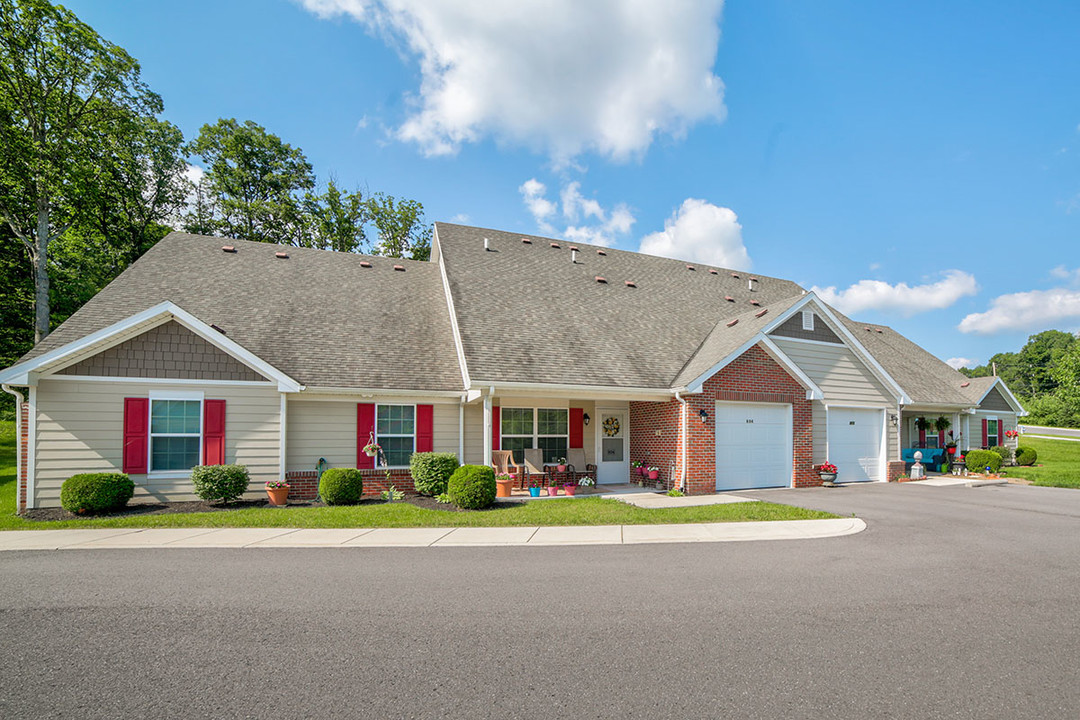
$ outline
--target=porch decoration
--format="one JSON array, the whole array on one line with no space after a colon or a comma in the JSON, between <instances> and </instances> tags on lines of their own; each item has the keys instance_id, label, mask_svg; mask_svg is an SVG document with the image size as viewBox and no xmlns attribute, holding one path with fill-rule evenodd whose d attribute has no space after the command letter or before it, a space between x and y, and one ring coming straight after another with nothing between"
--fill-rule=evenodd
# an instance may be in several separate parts
<instances>
[{"instance_id":1,"label":"porch decoration","mask_svg":"<svg viewBox=\"0 0 1080 720\"><path fill-rule=\"evenodd\" d=\"M539 477L533 476L529 476L528 485L530 496L535 497L539 497L541 493L541 481Z\"/></svg>"},{"instance_id":2,"label":"porch decoration","mask_svg":"<svg viewBox=\"0 0 1080 720\"><path fill-rule=\"evenodd\" d=\"M547 488L547 493L549 497L554 497L558 495L558 487L555 485L549 485Z\"/></svg>"},{"instance_id":3,"label":"porch decoration","mask_svg":"<svg viewBox=\"0 0 1080 720\"><path fill-rule=\"evenodd\" d=\"M375 441L373 432L369 432L369 442L363 448L364 453L369 457L374 457L380 453L381 448Z\"/></svg>"},{"instance_id":4,"label":"porch decoration","mask_svg":"<svg viewBox=\"0 0 1080 720\"><path fill-rule=\"evenodd\" d=\"M288 482L281 480L274 480L265 482L265 488L271 504L275 506L286 506L289 493L290 486Z\"/></svg>"},{"instance_id":5,"label":"porch decoration","mask_svg":"<svg viewBox=\"0 0 1080 720\"><path fill-rule=\"evenodd\" d=\"M563 485L564 493L568 496L574 496L576 493L577 485L571 483L567 483Z\"/></svg>"},{"instance_id":6,"label":"porch decoration","mask_svg":"<svg viewBox=\"0 0 1080 720\"><path fill-rule=\"evenodd\" d=\"M565 472L567 468L566 462L566 458L559 457L555 459L556 464L556 468L558 472Z\"/></svg>"},{"instance_id":7,"label":"porch decoration","mask_svg":"<svg viewBox=\"0 0 1080 720\"><path fill-rule=\"evenodd\" d=\"M611 437L618 435L621 427L618 417L610 416L603 421L603 430L606 436Z\"/></svg>"},{"instance_id":8,"label":"porch decoration","mask_svg":"<svg viewBox=\"0 0 1080 720\"><path fill-rule=\"evenodd\" d=\"M838 473L838 469L836 465L831 463L823 463L819 468L819 474L824 486L831 487L835 485L835 481Z\"/></svg>"},{"instance_id":9,"label":"porch decoration","mask_svg":"<svg viewBox=\"0 0 1080 720\"><path fill-rule=\"evenodd\" d=\"M507 473L501 473L496 475L496 482L497 488L496 497L511 497L514 480L513 476Z\"/></svg>"},{"instance_id":10,"label":"porch decoration","mask_svg":"<svg viewBox=\"0 0 1080 720\"><path fill-rule=\"evenodd\" d=\"M659 467L651 466L648 469L648 479L653 480L658 480L660 471Z\"/></svg>"},{"instance_id":11,"label":"porch decoration","mask_svg":"<svg viewBox=\"0 0 1080 720\"><path fill-rule=\"evenodd\" d=\"M578 482L578 486L590 488L595 486L596 484L595 480L590 476L583 476Z\"/></svg>"},{"instance_id":12,"label":"porch decoration","mask_svg":"<svg viewBox=\"0 0 1080 720\"><path fill-rule=\"evenodd\" d=\"M957 439L954 435L953 431L949 430L947 434L948 441L945 446L948 455L953 456L956 454L957 443ZM960 437L962 437L962 433L960 433Z\"/></svg>"}]
</instances>

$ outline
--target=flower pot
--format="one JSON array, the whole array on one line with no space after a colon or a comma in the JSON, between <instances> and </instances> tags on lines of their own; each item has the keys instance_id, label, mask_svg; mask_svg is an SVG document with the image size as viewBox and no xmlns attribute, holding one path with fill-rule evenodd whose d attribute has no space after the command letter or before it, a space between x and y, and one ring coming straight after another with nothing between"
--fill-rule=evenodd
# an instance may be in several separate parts
<instances>
[{"instance_id":1,"label":"flower pot","mask_svg":"<svg viewBox=\"0 0 1080 720\"><path fill-rule=\"evenodd\" d=\"M834 483L837 477L837 473L828 473L822 472L819 473L821 480L825 483Z\"/></svg>"},{"instance_id":2,"label":"flower pot","mask_svg":"<svg viewBox=\"0 0 1080 720\"><path fill-rule=\"evenodd\" d=\"M947 447L946 450L948 455L951 455L949 456L955 455L956 451L956 447Z\"/></svg>"},{"instance_id":3,"label":"flower pot","mask_svg":"<svg viewBox=\"0 0 1080 720\"><path fill-rule=\"evenodd\" d=\"M637 472L640 476L644 477L647 473L647 470L643 467L639 467L638 469L637 467Z\"/></svg>"},{"instance_id":4,"label":"flower pot","mask_svg":"<svg viewBox=\"0 0 1080 720\"><path fill-rule=\"evenodd\" d=\"M648 474L648 478L651 480L658 480L659 478L659 471L649 471Z\"/></svg>"},{"instance_id":5,"label":"flower pot","mask_svg":"<svg viewBox=\"0 0 1080 720\"><path fill-rule=\"evenodd\" d=\"M564 464L560 464L556 466L558 472L565 472L567 468L568 467Z\"/></svg>"},{"instance_id":6,"label":"flower pot","mask_svg":"<svg viewBox=\"0 0 1080 720\"><path fill-rule=\"evenodd\" d=\"M558 495L558 488L553 486L547 488L547 495L553 497Z\"/></svg>"},{"instance_id":7,"label":"flower pot","mask_svg":"<svg viewBox=\"0 0 1080 720\"><path fill-rule=\"evenodd\" d=\"M497 497L511 497L513 484L513 479L505 481L497 481Z\"/></svg>"},{"instance_id":8,"label":"flower pot","mask_svg":"<svg viewBox=\"0 0 1080 720\"><path fill-rule=\"evenodd\" d=\"M539 497L541 488L537 487L530 487L529 490L530 496L535 497Z\"/></svg>"},{"instance_id":9,"label":"flower pot","mask_svg":"<svg viewBox=\"0 0 1080 720\"><path fill-rule=\"evenodd\" d=\"M576 492L576 486L572 485L563 486L564 491L567 496L574 496Z\"/></svg>"},{"instance_id":10,"label":"flower pot","mask_svg":"<svg viewBox=\"0 0 1080 720\"><path fill-rule=\"evenodd\" d=\"M374 457L377 455L378 451L376 450L364 450L365 454L369 457Z\"/></svg>"},{"instance_id":11,"label":"flower pot","mask_svg":"<svg viewBox=\"0 0 1080 720\"><path fill-rule=\"evenodd\" d=\"M279 506L284 506L287 504L287 500L290 488L285 487L283 488L267 488L266 491L272 505Z\"/></svg>"}]
</instances>

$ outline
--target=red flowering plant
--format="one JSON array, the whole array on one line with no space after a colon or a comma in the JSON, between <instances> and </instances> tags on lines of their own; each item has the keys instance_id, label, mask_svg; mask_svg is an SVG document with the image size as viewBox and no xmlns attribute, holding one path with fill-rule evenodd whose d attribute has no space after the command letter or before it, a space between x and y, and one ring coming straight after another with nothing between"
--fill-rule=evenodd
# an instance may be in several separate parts
<instances>
[{"instance_id":1,"label":"red flowering plant","mask_svg":"<svg viewBox=\"0 0 1080 720\"><path fill-rule=\"evenodd\" d=\"M838 470L836 465L829 463L823 463L819 468L819 473L833 474L837 474Z\"/></svg>"}]
</instances>

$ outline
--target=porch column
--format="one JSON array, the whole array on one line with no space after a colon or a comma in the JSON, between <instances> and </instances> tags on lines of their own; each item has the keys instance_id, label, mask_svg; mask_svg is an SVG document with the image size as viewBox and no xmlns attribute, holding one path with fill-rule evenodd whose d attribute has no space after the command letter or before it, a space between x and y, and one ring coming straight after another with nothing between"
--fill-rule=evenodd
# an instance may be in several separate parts
<instances>
[{"instance_id":1,"label":"porch column","mask_svg":"<svg viewBox=\"0 0 1080 720\"><path fill-rule=\"evenodd\" d=\"M490 393L483 397L483 465L492 466L492 427L493 423L492 412L492 407L493 399Z\"/></svg>"}]
</instances>

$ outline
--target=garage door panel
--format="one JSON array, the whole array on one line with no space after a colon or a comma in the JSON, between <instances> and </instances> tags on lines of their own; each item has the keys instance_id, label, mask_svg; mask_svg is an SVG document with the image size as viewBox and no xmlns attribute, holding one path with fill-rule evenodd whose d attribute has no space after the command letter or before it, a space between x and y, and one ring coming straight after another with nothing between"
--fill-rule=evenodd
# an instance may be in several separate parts
<instances>
[{"instance_id":1,"label":"garage door panel","mask_svg":"<svg viewBox=\"0 0 1080 720\"><path fill-rule=\"evenodd\" d=\"M883 414L881 410L861 408L840 408L830 407L828 425L828 460L839 468L837 482L877 481L881 479L881 452L882 448Z\"/></svg>"},{"instance_id":2,"label":"garage door panel","mask_svg":"<svg viewBox=\"0 0 1080 720\"><path fill-rule=\"evenodd\" d=\"M791 484L792 469L791 460L791 414L789 405L716 402L716 486L717 490L744 489L762 487L785 487Z\"/></svg>"}]
</instances>

